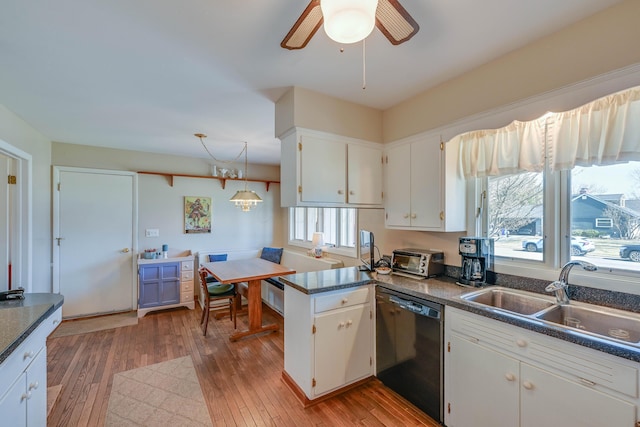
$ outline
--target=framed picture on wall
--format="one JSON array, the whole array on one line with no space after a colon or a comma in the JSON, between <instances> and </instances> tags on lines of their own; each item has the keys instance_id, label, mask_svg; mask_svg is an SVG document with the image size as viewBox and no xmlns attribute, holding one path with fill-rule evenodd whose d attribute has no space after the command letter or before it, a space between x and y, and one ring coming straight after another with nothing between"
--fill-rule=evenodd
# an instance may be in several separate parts
<instances>
[{"instance_id":1,"label":"framed picture on wall","mask_svg":"<svg viewBox=\"0 0 640 427\"><path fill-rule=\"evenodd\" d=\"M184 196L184 213L185 217L184 226L185 233L191 234L194 233L211 233L211 225L212 221L211 214L211 197L191 196Z\"/></svg>"}]
</instances>

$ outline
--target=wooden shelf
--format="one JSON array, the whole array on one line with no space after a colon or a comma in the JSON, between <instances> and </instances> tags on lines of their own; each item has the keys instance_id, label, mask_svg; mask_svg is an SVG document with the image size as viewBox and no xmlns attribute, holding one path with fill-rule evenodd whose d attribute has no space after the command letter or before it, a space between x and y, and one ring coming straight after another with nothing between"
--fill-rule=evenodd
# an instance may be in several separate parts
<instances>
[{"instance_id":1,"label":"wooden shelf","mask_svg":"<svg viewBox=\"0 0 640 427\"><path fill-rule=\"evenodd\" d=\"M225 189L226 183L228 181L245 181L245 178L235 178L221 177L202 175L179 174L175 173L155 172L149 171L139 171L136 173L140 174L155 175L164 176L169 179L169 185L173 188L174 177L194 178L207 179L212 179L217 180L221 182L222 189ZM280 181L271 180L251 179L247 178L246 181L255 182L260 182L265 183L267 193L269 190L270 184L279 184Z\"/></svg>"}]
</instances>

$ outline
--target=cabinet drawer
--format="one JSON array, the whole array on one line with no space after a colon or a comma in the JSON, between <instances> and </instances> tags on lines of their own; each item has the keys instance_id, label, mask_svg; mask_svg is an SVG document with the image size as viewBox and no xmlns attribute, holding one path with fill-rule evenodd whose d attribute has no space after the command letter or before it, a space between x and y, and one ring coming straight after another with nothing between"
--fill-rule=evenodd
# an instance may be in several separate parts
<instances>
[{"instance_id":1,"label":"cabinet drawer","mask_svg":"<svg viewBox=\"0 0 640 427\"><path fill-rule=\"evenodd\" d=\"M181 268L183 271L188 270L194 271L193 270L193 261L182 261L181 264Z\"/></svg>"},{"instance_id":2,"label":"cabinet drawer","mask_svg":"<svg viewBox=\"0 0 640 427\"><path fill-rule=\"evenodd\" d=\"M334 294L323 296L315 297L315 313L318 313L326 311L345 307L349 307L354 305L368 303L369 299L370 291L369 287L365 287L361 288L355 288L352 290L347 290Z\"/></svg>"},{"instance_id":3,"label":"cabinet drawer","mask_svg":"<svg viewBox=\"0 0 640 427\"><path fill-rule=\"evenodd\" d=\"M194 276L194 274L193 270L183 270L181 273L181 281L189 281L193 280Z\"/></svg>"},{"instance_id":4,"label":"cabinet drawer","mask_svg":"<svg viewBox=\"0 0 640 427\"><path fill-rule=\"evenodd\" d=\"M182 281L181 284L181 292L189 292L193 293L194 288L193 285L193 281Z\"/></svg>"},{"instance_id":5,"label":"cabinet drawer","mask_svg":"<svg viewBox=\"0 0 640 427\"><path fill-rule=\"evenodd\" d=\"M194 301L194 295L192 291L182 291L181 294L180 302L183 303L190 302Z\"/></svg>"}]
</instances>

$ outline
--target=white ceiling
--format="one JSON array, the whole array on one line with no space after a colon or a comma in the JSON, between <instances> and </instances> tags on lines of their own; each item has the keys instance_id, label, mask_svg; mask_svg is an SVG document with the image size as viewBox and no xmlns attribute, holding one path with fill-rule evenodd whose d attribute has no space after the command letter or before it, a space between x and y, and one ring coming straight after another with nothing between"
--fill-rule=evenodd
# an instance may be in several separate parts
<instances>
[{"instance_id":1,"label":"white ceiling","mask_svg":"<svg viewBox=\"0 0 640 427\"><path fill-rule=\"evenodd\" d=\"M0 102L53 141L208 158L193 132L208 133L207 146L220 159L234 159L248 140L249 163L279 164L280 144L274 136L274 102L292 85L384 110L418 93L621 1L618 0L400 0L421 27L412 40L394 47L376 28L366 43L366 90L362 90L362 45L347 46L344 53L320 29L305 49L296 51L283 50L279 44L308 3L304 0L95 0L0 0Z\"/></svg>"}]
</instances>

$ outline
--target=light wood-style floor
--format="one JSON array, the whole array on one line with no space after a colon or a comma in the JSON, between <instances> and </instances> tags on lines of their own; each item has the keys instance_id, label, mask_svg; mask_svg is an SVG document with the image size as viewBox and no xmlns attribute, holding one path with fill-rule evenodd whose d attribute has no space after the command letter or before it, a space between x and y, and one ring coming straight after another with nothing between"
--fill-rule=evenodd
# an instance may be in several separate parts
<instances>
[{"instance_id":1,"label":"light wood-style floor","mask_svg":"<svg viewBox=\"0 0 640 427\"><path fill-rule=\"evenodd\" d=\"M48 339L48 386L62 385L60 396L48 419L48 426L103 426L105 418L114 374L120 372L189 355L192 357L214 426L349 426L354 425L377 426L429 426L436 427L440 425L375 380L335 397L305 409L281 379L283 364L283 318L268 309L264 311L264 322L279 322L282 328L278 332L251 337L233 343L227 338L233 330L232 323L228 318L217 320L211 318L207 337L202 336L199 326L200 310L197 303L197 310L177 309L147 314L137 325L79 335ZM238 328L246 327L247 317L238 316Z\"/></svg>"}]
</instances>

